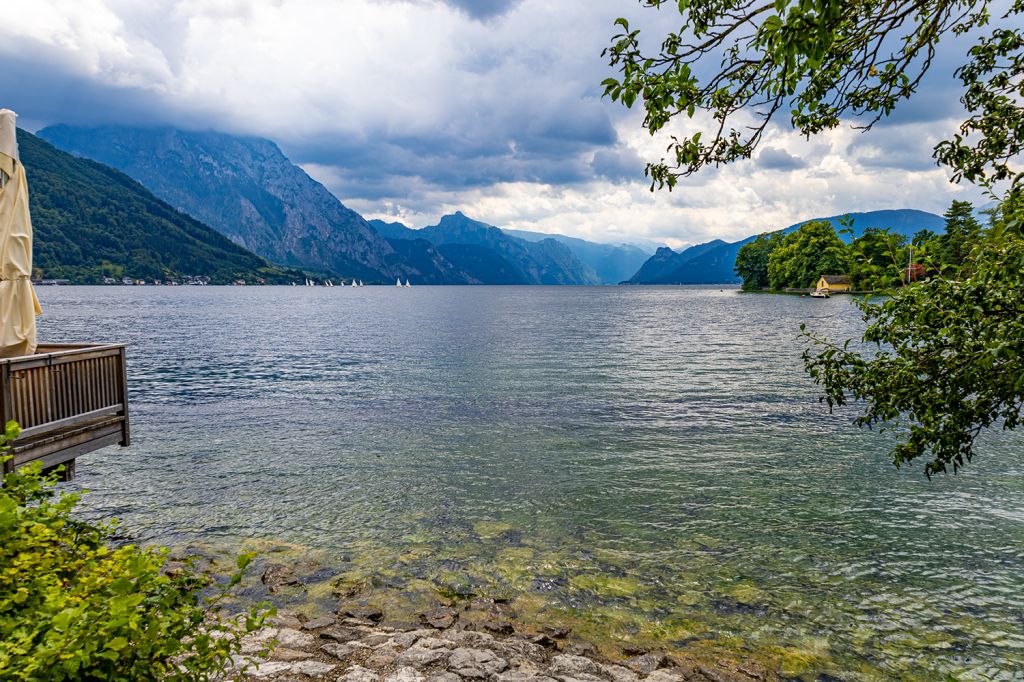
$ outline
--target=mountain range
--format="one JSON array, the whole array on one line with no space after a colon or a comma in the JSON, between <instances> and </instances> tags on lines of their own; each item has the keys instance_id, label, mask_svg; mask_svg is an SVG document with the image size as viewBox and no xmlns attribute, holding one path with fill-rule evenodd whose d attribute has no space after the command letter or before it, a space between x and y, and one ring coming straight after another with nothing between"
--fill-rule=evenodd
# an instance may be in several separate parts
<instances>
[{"instance_id":1,"label":"mountain range","mask_svg":"<svg viewBox=\"0 0 1024 682\"><path fill-rule=\"evenodd\" d=\"M541 241L548 238L553 239L567 246L579 260L593 270L602 284L617 284L627 279L636 272L651 255L656 248L644 248L635 244L613 244L597 243L569 236L503 228L506 234L531 241Z\"/></svg>"},{"instance_id":2,"label":"mountain range","mask_svg":"<svg viewBox=\"0 0 1024 682\"><path fill-rule=\"evenodd\" d=\"M736 257L741 247L758 237L754 235L736 242L717 240L693 246L680 252L665 247L661 248L628 280L628 284L713 284L736 283L740 281L734 270ZM938 215L913 209L896 209L847 214L825 218L806 220L783 229L783 233L789 233L814 220L828 221L839 230L845 217L852 219L852 234L840 234L841 238L848 242L860 235L868 228L886 228L893 232L910 237L919 230L926 229L936 232L944 231L945 219Z\"/></svg>"},{"instance_id":3,"label":"mountain range","mask_svg":"<svg viewBox=\"0 0 1024 682\"><path fill-rule=\"evenodd\" d=\"M271 283L291 282L304 276L301 272L275 266L198 221L168 205L130 177L107 166L60 151L38 137L19 129L18 138L21 159L29 176L31 213L34 231L34 265L38 275L53 279L67 279L80 283L100 283L104 277L118 278L169 279L206 276L213 283L228 283L241 279L252 282L261 279Z\"/></svg>"},{"instance_id":4,"label":"mountain range","mask_svg":"<svg viewBox=\"0 0 1024 682\"><path fill-rule=\"evenodd\" d=\"M288 159L274 142L259 138L234 136L216 132L193 132L167 128L150 129L115 126L88 128L59 125L42 129L38 135L68 152L107 164L131 176L173 206L216 229L236 243L272 261L329 275L385 282L400 277L428 284L514 283L519 284L596 284L601 280L563 244L549 238L536 241L516 238L459 214L444 217L437 226L411 234L381 233Z\"/></svg>"},{"instance_id":5,"label":"mountain range","mask_svg":"<svg viewBox=\"0 0 1024 682\"><path fill-rule=\"evenodd\" d=\"M461 212L442 217L438 224L418 229L412 229L400 223L377 221L371 221L372 226L392 243L411 240L424 240L434 245L447 257L465 268L470 268L473 277L485 284L600 284L600 279L593 269L580 261L569 247L553 237L532 241L514 236L499 228L467 217ZM450 246L477 247L472 249L451 249ZM490 250L489 256L480 249Z\"/></svg>"},{"instance_id":6,"label":"mountain range","mask_svg":"<svg viewBox=\"0 0 1024 682\"><path fill-rule=\"evenodd\" d=\"M347 208L319 183L294 164L269 140L210 132L196 132L165 128L144 129L119 126L83 128L61 125L40 129L39 136L63 150L112 166L134 178L166 202L210 226L245 248L277 263L352 277L384 280L385 276L414 274L395 257L392 247L357 213Z\"/></svg>"},{"instance_id":7,"label":"mountain range","mask_svg":"<svg viewBox=\"0 0 1024 682\"><path fill-rule=\"evenodd\" d=\"M190 229L211 227L239 247L222 255L228 262L217 272L240 271L271 267L267 261L321 275L387 282L399 277L425 284L714 284L738 282L733 269L738 250L757 236L734 242L715 240L677 252L664 246L652 252L634 244L601 244L567 236L501 228L471 219L460 212L442 217L437 224L415 230L400 223L363 219L295 164L270 140L221 133L111 126L87 128L58 125L42 129L38 136L77 156L92 159L87 168L110 177L125 177L102 164L110 165L137 181L134 191L145 189L193 220ZM910 236L919 229L943 230L944 220L940 216L910 209L852 213L856 234L869 227L882 227ZM78 259L70 224L66 220L59 237L65 247L48 253L45 240L37 250L48 276L73 272ZM131 249L114 264L135 276L170 268L171 258L155 235L139 242L154 255L145 266ZM237 259L251 251L260 259L243 269ZM99 234L82 234L80 241L99 238ZM838 225L843 215L824 219ZM784 229L796 230L807 220Z\"/></svg>"}]
</instances>

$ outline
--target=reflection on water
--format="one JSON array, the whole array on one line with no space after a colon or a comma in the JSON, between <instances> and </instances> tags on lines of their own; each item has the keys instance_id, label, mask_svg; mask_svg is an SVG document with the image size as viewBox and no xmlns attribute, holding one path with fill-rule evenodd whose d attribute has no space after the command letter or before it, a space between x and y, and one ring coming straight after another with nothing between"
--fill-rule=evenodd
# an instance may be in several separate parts
<instances>
[{"instance_id":1,"label":"reflection on water","mask_svg":"<svg viewBox=\"0 0 1024 682\"><path fill-rule=\"evenodd\" d=\"M341 580L366 589L502 595L538 617L569 620L587 636L751 653L790 673L827 673L847 679L964 677L1011 680L1024 666L1024 481L1021 437L999 433L988 437L982 458L958 476L926 481L919 465L897 472L887 460L885 437L851 428L848 415L828 416L799 366L799 322L838 337L856 335L860 322L848 300L748 295L717 288L235 288L42 288L46 340L129 340L134 447L109 449L80 461L78 484L93 490L84 503L92 513L116 515L143 540L172 544L267 539L311 547L341 572Z\"/></svg>"}]
</instances>

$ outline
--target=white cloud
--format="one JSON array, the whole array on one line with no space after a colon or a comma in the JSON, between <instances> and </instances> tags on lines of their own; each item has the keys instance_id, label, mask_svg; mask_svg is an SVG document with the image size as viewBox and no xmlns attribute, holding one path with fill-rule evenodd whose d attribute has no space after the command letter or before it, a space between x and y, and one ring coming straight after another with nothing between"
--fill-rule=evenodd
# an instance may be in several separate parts
<instances>
[{"instance_id":1,"label":"white cloud","mask_svg":"<svg viewBox=\"0 0 1024 682\"><path fill-rule=\"evenodd\" d=\"M606 239L644 237L678 245L718 237L730 239L813 216L897 206L941 210L955 194L975 195L967 189L948 186L945 173L918 159L950 123L918 120L874 131L866 138L844 128L809 142L790 132L771 129L760 158L684 180L675 192L649 193L642 163L662 156L667 138L650 138L640 127L641 115L600 99L599 81L609 74L600 53L613 32L612 20L624 12L662 29L674 23L671 11L652 12L619 0L571 3L530 0L475 3L453 0L8 0L0 30L0 90L27 120L38 122L172 124L270 137L347 203L370 217L388 216L423 225L454 209L495 224ZM694 125L682 120L676 130Z\"/></svg>"}]
</instances>

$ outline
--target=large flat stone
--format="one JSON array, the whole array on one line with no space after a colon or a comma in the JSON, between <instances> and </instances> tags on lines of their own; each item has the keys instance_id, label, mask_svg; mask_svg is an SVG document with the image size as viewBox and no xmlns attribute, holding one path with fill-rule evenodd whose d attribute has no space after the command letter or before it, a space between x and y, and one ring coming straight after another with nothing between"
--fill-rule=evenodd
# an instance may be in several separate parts
<instances>
[{"instance_id":1,"label":"large flat stone","mask_svg":"<svg viewBox=\"0 0 1024 682\"><path fill-rule=\"evenodd\" d=\"M443 633L443 637L452 641L461 646L470 647L489 647L494 644L495 638L491 635L486 633L471 631L464 631L450 630Z\"/></svg>"},{"instance_id":2,"label":"large flat stone","mask_svg":"<svg viewBox=\"0 0 1024 682\"><path fill-rule=\"evenodd\" d=\"M302 628L306 630L315 630L331 626L335 624L336 620L335 616L322 616L310 620L302 624Z\"/></svg>"},{"instance_id":3,"label":"large flat stone","mask_svg":"<svg viewBox=\"0 0 1024 682\"><path fill-rule=\"evenodd\" d=\"M467 648L462 647L454 650L448 662L449 669L464 678L473 679L487 679L504 671L508 666L507 661L499 656L491 650Z\"/></svg>"},{"instance_id":4,"label":"large flat stone","mask_svg":"<svg viewBox=\"0 0 1024 682\"><path fill-rule=\"evenodd\" d=\"M531 672L519 671L507 671L495 677L495 682L558 682L553 678Z\"/></svg>"},{"instance_id":5,"label":"large flat stone","mask_svg":"<svg viewBox=\"0 0 1024 682\"><path fill-rule=\"evenodd\" d=\"M625 661L625 666L637 673L641 675L647 675L664 666L666 661L664 654L650 653L645 654L633 657Z\"/></svg>"},{"instance_id":6,"label":"large flat stone","mask_svg":"<svg viewBox=\"0 0 1024 682\"><path fill-rule=\"evenodd\" d=\"M331 642L321 646L321 650L336 658L343 660L347 659L356 654L367 650L370 648L360 642L351 642L343 643Z\"/></svg>"},{"instance_id":7,"label":"large flat stone","mask_svg":"<svg viewBox=\"0 0 1024 682\"><path fill-rule=\"evenodd\" d=\"M674 669L661 669L655 671L646 677L646 682L683 682L686 677L682 670Z\"/></svg>"},{"instance_id":8,"label":"large flat stone","mask_svg":"<svg viewBox=\"0 0 1024 682\"><path fill-rule=\"evenodd\" d=\"M450 650L443 648L431 648L423 647L417 644L399 655L395 662L399 665L412 667L420 669L442 662L448 658L450 654Z\"/></svg>"},{"instance_id":9,"label":"large flat stone","mask_svg":"<svg viewBox=\"0 0 1024 682\"><path fill-rule=\"evenodd\" d=\"M309 676L316 677L329 674L338 667L335 665L313 660L309 660L292 663L291 672Z\"/></svg>"},{"instance_id":10,"label":"large flat stone","mask_svg":"<svg viewBox=\"0 0 1024 682\"><path fill-rule=\"evenodd\" d=\"M382 682L424 682L425 677L422 673L415 669L410 667L402 667L384 678Z\"/></svg>"},{"instance_id":11,"label":"large flat stone","mask_svg":"<svg viewBox=\"0 0 1024 682\"><path fill-rule=\"evenodd\" d=\"M379 682L379 675L368 669L356 665L351 667L343 674L338 678L337 682Z\"/></svg>"},{"instance_id":12,"label":"large flat stone","mask_svg":"<svg viewBox=\"0 0 1024 682\"><path fill-rule=\"evenodd\" d=\"M306 651L279 647L271 651L271 658L276 661L292 661L305 660L312 657L312 653Z\"/></svg>"},{"instance_id":13,"label":"large flat stone","mask_svg":"<svg viewBox=\"0 0 1024 682\"><path fill-rule=\"evenodd\" d=\"M321 632L319 636L342 643L358 640L369 635L374 631L364 628L340 627L333 627Z\"/></svg>"},{"instance_id":14,"label":"large flat stone","mask_svg":"<svg viewBox=\"0 0 1024 682\"><path fill-rule=\"evenodd\" d=\"M589 658L582 656L570 654L561 654L552 658L549 674L560 679L589 680L593 679L613 681L613 676L604 666Z\"/></svg>"},{"instance_id":15,"label":"large flat stone","mask_svg":"<svg viewBox=\"0 0 1024 682\"><path fill-rule=\"evenodd\" d=\"M291 672L294 664L290 662L269 661L258 663L244 669L243 674L250 678L265 678L280 674Z\"/></svg>"}]
</instances>

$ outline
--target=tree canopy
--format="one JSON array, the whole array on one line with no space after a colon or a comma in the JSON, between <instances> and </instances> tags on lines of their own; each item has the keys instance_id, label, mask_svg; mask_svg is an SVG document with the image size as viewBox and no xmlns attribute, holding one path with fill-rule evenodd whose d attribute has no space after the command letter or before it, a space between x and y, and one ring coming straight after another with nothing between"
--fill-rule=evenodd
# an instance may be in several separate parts
<instances>
[{"instance_id":1,"label":"tree canopy","mask_svg":"<svg viewBox=\"0 0 1024 682\"><path fill-rule=\"evenodd\" d=\"M604 53L619 74L603 81L604 94L630 108L639 100L645 109L644 127L653 135L681 115L694 120L693 131L672 138L667 157L648 164L646 173L654 186L672 188L681 176L751 156L771 123L788 116L788 125L808 136L839 126L844 119L868 129L915 93L933 62L938 42L947 35L981 34L956 74L963 86L961 101L969 113L956 134L935 147L935 158L952 169L954 178L983 183L1022 177L1010 163L1024 148L1024 0L1014 0L1002 14L993 15L986 0L707 0L640 0L643 6L659 9L666 4L678 11L682 27L659 39L660 49L649 50L650 42L623 17L615 21L620 30Z\"/></svg>"},{"instance_id":2,"label":"tree canopy","mask_svg":"<svg viewBox=\"0 0 1024 682\"><path fill-rule=\"evenodd\" d=\"M986 230L980 227L967 204L955 202L947 214L947 234L937 236L923 231L913 238L916 265L908 265L906 281L925 275L922 282L896 289L884 303L859 302L867 325L862 341L877 350L826 339L806 330L805 368L824 389L830 408L855 399L864 408L856 423L900 432L893 458L898 465L921 456L931 457L926 474L956 470L972 459L977 436L989 426L1017 427L1024 402L1024 240L1024 175L1018 165L1024 142L1024 0L1007 0L996 14L987 0L674 0L640 0L648 8L673 7L679 14L681 27L652 43L623 17L605 54L618 74L603 81L605 95L629 108L642 100L645 127L653 136L681 115L693 120L667 146L667 157L646 166L651 188L674 187L680 177L751 156L773 121L811 136L849 121L867 130L915 94L933 63L940 40L958 34L974 41L957 70L966 117L955 132L935 146L932 157L949 168L954 181L966 180L987 187L994 197L999 180L1008 187ZM766 239L746 250L739 266L752 287L764 281L762 262L767 251L769 285L806 280L791 234L778 243ZM894 280L888 261L899 262L904 245L884 232L857 239L848 262L856 277L878 286Z\"/></svg>"},{"instance_id":3,"label":"tree canopy","mask_svg":"<svg viewBox=\"0 0 1024 682\"><path fill-rule=\"evenodd\" d=\"M976 235L964 262L969 277L936 277L904 289L881 303L859 302L867 327L862 339L873 351L831 340L804 330L811 344L804 354L805 365L813 378L825 389L823 399L831 408L855 400L862 401L863 413L855 419L860 425L898 431L900 439L892 454L897 465L924 456L931 458L924 469L929 475L958 469L974 457L976 439L984 429L995 426L1013 430L1020 422L1024 397L1024 190L1011 191L994 215L991 226Z\"/></svg>"}]
</instances>

